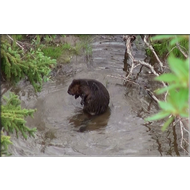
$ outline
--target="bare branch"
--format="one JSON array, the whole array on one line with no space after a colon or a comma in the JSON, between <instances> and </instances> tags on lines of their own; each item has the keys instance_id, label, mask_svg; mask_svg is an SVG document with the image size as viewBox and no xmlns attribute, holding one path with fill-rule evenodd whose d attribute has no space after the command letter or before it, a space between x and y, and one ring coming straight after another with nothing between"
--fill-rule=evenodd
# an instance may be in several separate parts
<instances>
[{"instance_id":1,"label":"bare branch","mask_svg":"<svg viewBox=\"0 0 190 190\"><path fill-rule=\"evenodd\" d=\"M183 148L183 139L186 143L187 142L188 146L189 144L184 138L183 135L183 131L184 127L182 121L179 121L180 125L181 137L180 147L188 154L189 154L189 152Z\"/></svg>"},{"instance_id":2,"label":"bare branch","mask_svg":"<svg viewBox=\"0 0 190 190\"><path fill-rule=\"evenodd\" d=\"M25 49L16 41L16 44L23 50ZM12 36L7 35L9 39L11 39L13 41L14 41L13 38L10 37Z\"/></svg>"},{"instance_id":3,"label":"bare branch","mask_svg":"<svg viewBox=\"0 0 190 190\"><path fill-rule=\"evenodd\" d=\"M135 60L135 59L131 52L131 41L135 40L133 36L125 35L127 36L123 36L123 39L126 43L126 52L129 57L130 58L132 63L131 62L131 67L129 72L127 76L126 76L124 80L128 80L128 78L129 78L131 74L132 76L133 69L140 65L142 65L148 67L155 76L159 76L159 75L155 70L153 66L148 63L144 61L139 60ZM158 103L159 101L153 93L148 89L146 89L151 97ZM162 83L164 87L168 87L167 86L164 82L160 82ZM166 100L166 99L168 92L166 92L165 97L165 102ZM152 47L151 45L150 48L153 49L154 53L155 54L156 54L153 48ZM163 66L162 62L161 61L161 66ZM145 39L145 41L148 43L146 40L146 36ZM158 57L157 54L156 56Z\"/></svg>"},{"instance_id":4,"label":"bare branch","mask_svg":"<svg viewBox=\"0 0 190 190\"><path fill-rule=\"evenodd\" d=\"M137 85L139 86L141 85L133 81L126 79L126 77L121 75L116 76L110 75L106 75L109 77L116 78L117 79L121 79L125 81L123 82L127 81Z\"/></svg>"},{"instance_id":5,"label":"bare branch","mask_svg":"<svg viewBox=\"0 0 190 190\"><path fill-rule=\"evenodd\" d=\"M151 70L154 75L159 76L159 74L155 71L153 66L150 65L150 64L140 60L136 61L135 59L136 62L141 64L142 65L146 66L147 67Z\"/></svg>"},{"instance_id":6,"label":"bare branch","mask_svg":"<svg viewBox=\"0 0 190 190\"><path fill-rule=\"evenodd\" d=\"M186 58L188 58L188 56L182 49L179 43L177 41L176 45L180 51L184 56Z\"/></svg>"},{"instance_id":7,"label":"bare branch","mask_svg":"<svg viewBox=\"0 0 190 190\"><path fill-rule=\"evenodd\" d=\"M127 81L136 85L141 86L139 83L132 81L128 79L126 79L126 77L119 75L120 76L106 75L109 77L116 78L117 79L121 79L125 81L123 82ZM144 87L144 88L148 93L151 98L158 103L160 100L156 97L152 91L145 86Z\"/></svg>"},{"instance_id":8,"label":"bare branch","mask_svg":"<svg viewBox=\"0 0 190 190\"><path fill-rule=\"evenodd\" d=\"M126 50L127 54L130 58L132 62L132 64L130 70L128 74L125 78L126 81L128 79L131 74L132 76L132 72L135 67L134 62L134 58L131 52L131 40L132 42L134 38L131 36L123 36L123 40L126 41Z\"/></svg>"},{"instance_id":9,"label":"bare branch","mask_svg":"<svg viewBox=\"0 0 190 190\"><path fill-rule=\"evenodd\" d=\"M147 46L148 46L155 56L160 66L161 71L163 71L163 63L162 63L154 50L154 49L151 44L148 43L147 39L147 35L144 36L144 41Z\"/></svg>"},{"instance_id":10,"label":"bare branch","mask_svg":"<svg viewBox=\"0 0 190 190\"><path fill-rule=\"evenodd\" d=\"M166 57L176 48L178 47L174 46L166 55Z\"/></svg>"},{"instance_id":11,"label":"bare branch","mask_svg":"<svg viewBox=\"0 0 190 190\"><path fill-rule=\"evenodd\" d=\"M150 89L145 88L145 89L151 97L151 98L157 102L157 104L160 100L154 95L152 91L150 91Z\"/></svg>"}]
</instances>

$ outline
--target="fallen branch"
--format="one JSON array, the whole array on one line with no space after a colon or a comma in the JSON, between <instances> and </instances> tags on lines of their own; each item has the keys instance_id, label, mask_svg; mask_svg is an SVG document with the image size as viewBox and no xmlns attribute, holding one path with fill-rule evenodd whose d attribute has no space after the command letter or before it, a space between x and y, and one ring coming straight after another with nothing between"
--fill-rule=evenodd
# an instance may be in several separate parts
<instances>
[{"instance_id":1,"label":"fallen branch","mask_svg":"<svg viewBox=\"0 0 190 190\"><path fill-rule=\"evenodd\" d=\"M130 70L128 74L125 78L126 81L128 79L131 74L132 76L133 69L135 68L134 59L133 55L132 54L130 48L131 50L131 41L135 40L134 39L134 37L132 36L123 36L123 40L126 41L126 52L127 54L130 58L132 62L132 64Z\"/></svg>"},{"instance_id":2,"label":"fallen branch","mask_svg":"<svg viewBox=\"0 0 190 190\"><path fill-rule=\"evenodd\" d=\"M117 79L121 79L125 81L123 82L127 81L134 84L139 86L142 87L140 84L136 82L132 81L128 79L126 79L126 77L119 75L120 76L106 75L109 77L116 78ZM143 88L147 91L149 95L154 101L158 103L160 100L156 97L152 91L145 86L143 86Z\"/></svg>"},{"instance_id":3,"label":"fallen branch","mask_svg":"<svg viewBox=\"0 0 190 190\"><path fill-rule=\"evenodd\" d=\"M163 73L163 64L160 60L158 56L154 50L154 49L151 44L148 43L147 39L147 35L144 35L144 41L145 43L150 49L155 56L160 66L160 69Z\"/></svg>"},{"instance_id":4,"label":"fallen branch","mask_svg":"<svg viewBox=\"0 0 190 190\"><path fill-rule=\"evenodd\" d=\"M176 43L176 45L180 51L184 56L186 58L188 58L188 56L182 49L179 43Z\"/></svg>"},{"instance_id":5,"label":"fallen branch","mask_svg":"<svg viewBox=\"0 0 190 190\"><path fill-rule=\"evenodd\" d=\"M24 46L23 48L16 40L16 44L23 50L24 50ZM7 35L9 39L12 39L10 40L14 41L13 38L12 38L8 35Z\"/></svg>"},{"instance_id":6,"label":"fallen branch","mask_svg":"<svg viewBox=\"0 0 190 190\"><path fill-rule=\"evenodd\" d=\"M188 56L182 49L180 44L178 43L176 43L176 47L175 45L167 54L166 57L168 57L168 56L175 48L179 49L179 50L183 55L185 58L188 58ZM183 48L185 49L184 46Z\"/></svg>"},{"instance_id":7,"label":"fallen branch","mask_svg":"<svg viewBox=\"0 0 190 190\"><path fill-rule=\"evenodd\" d=\"M129 78L129 77L132 73L133 69L140 65L143 65L147 67L151 70L154 75L159 76L159 75L155 70L153 66L148 63L144 61L139 60L135 60L135 59L131 52L131 41L135 38L132 36L123 36L124 41L126 41L126 51L132 62L131 68L128 75L127 74L126 79ZM163 68L163 65L161 61L160 60L160 64ZM162 84L166 87L167 85L164 83ZM145 40L146 38L146 34L144 38ZM150 47L152 48L151 50L153 49L151 45ZM154 54L156 54L155 52L154 50ZM157 54L156 57L158 57ZM146 40L145 41L148 43ZM158 59L159 61L159 58Z\"/></svg>"},{"instance_id":8,"label":"fallen branch","mask_svg":"<svg viewBox=\"0 0 190 190\"><path fill-rule=\"evenodd\" d=\"M153 66L148 63L144 61L138 60L136 60L132 54L131 49L131 42L134 41L134 36L126 35L127 36L123 36L123 39L126 43L126 52L128 57L130 58L131 62L131 66L130 70L128 74L125 78L125 80L129 80L127 79L132 75L133 69L141 65L148 67L155 76L159 76L159 75L155 70ZM163 69L163 64L159 59L152 46L148 43L146 39L147 38L146 34L144 37L144 42L145 40L146 44L148 44L150 49L154 51L155 56L156 56L161 68ZM156 96L151 93L152 98L157 102L159 101L157 97L156 99ZM162 83L164 87L168 87L167 86L164 82L160 82ZM165 95L165 102L167 97L168 92L166 92Z\"/></svg>"}]
</instances>

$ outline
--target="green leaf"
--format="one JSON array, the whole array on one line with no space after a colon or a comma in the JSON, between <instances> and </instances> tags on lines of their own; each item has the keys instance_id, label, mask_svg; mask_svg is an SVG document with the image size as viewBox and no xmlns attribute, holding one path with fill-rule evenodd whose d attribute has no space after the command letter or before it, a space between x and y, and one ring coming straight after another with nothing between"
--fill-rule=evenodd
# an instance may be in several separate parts
<instances>
[{"instance_id":1,"label":"green leaf","mask_svg":"<svg viewBox=\"0 0 190 190\"><path fill-rule=\"evenodd\" d=\"M159 89L155 90L156 95L157 94L161 94L167 91L178 88L178 87L182 87L180 83L174 84L176 83L172 84L167 87L166 87Z\"/></svg>"},{"instance_id":2,"label":"green leaf","mask_svg":"<svg viewBox=\"0 0 190 190\"><path fill-rule=\"evenodd\" d=\"M188 109L187 111L183 112L180 113L180 116L186 118L190 117L189 116Z\"/></svg>"},{"instance_id":3,"label":"green leaf","mask_svg":"<svg viewBox=\"0 0 190 190\"><path fill-rule=\"evenodd\" d=\"M170 113L165 111L160 111L160 112L152 116L145 119L145 121L150 121L162 119L170 115Z\"/></svg>"},{"instance_id":4,"label":"green leaf","mask_svg":"<svg viewBox=\"0 0 190 190\"><path fill-rule=\"evenodd\" d=\"M183 60L176 58L172 56L171 55L168 59L168 62L171 69L179 78L183 78L185 77L183 76L188 77L189 72L190 71L185 68L186 66L185 62Z\"/></svg>"},{"instance_id":5,"label":"green leaf","mask_svg":"<svg viewBox=\"0 0 190 190\"><path fill-rule=\"evenodd\" d=\"M174 38L176 36L174 35L157 35L151 38L153 41L156 40L161 40L165 39Z\"/></svg>"},{"instance_id":6,"label":"green leaf","mask_svg":"<svg viewBox=\"0 0 190 190\"><path fill-rule=\"evenodd\" d=\"M168 74L163 74L155 78L155 80L160 81L167 82L171 82L175 81L175 82L179 81L179 78L175 75L171 73L166 73Z\"/></svg>"},{"instance_id":7,"label":"green leaf","mask_svg":"<svg viewBox=\"0 0 190 190\"><path fill-rule=\"evenodd\" d=\"M166 111L169 112L173 113L174 112L176 111L175 107L169 102L165 102L159 101L159 104L160 108L161 108Z\"/></svg>"},{"instance_id":8,"label":"green leaf","mask_svg":"<svg viewBox=\"0 0 190 190\"><path fill-rule=\"evenodd\" d=\"M183 35L176 35L175 38L170 41L170 45L172 46L176 44L178 41L178 43L183 40L187 37L189 36Z\"/></svg>"},{"instance_id":9,"label":"green leaf","mask_svg":"<svg viewBox=\"0 0 190 190\"><path fill-rule=\"evenodd\" d=\"M189 71L189 58L185 60L184 64L184 68Z\"/></svg>"},{"instance_id":10,"label":"green leaf","mask_svg":"<svg viewBox=\"0 0 190 190\"><path fill-rule=\"evenodd\" d=\"M186 110L188 106L188 102L189 90L187 89L181 88L177 91L178 90L171 90L170 93L170 97L169 95L168 100L176 109L178 114L180 114L181 111L182 113L185 108Z\"/></svg>"},{"instance_id":11,"label":"green leaf","mask_svg":"<svg viewBox=\"0 0 190 190\"><path fill-rule=\"evenodd\" d=\"M174 119L173 117L170 117L164 124L161 129L163 131L165 131L167 127L171 124Z\"/></svg>"}]
</instances>

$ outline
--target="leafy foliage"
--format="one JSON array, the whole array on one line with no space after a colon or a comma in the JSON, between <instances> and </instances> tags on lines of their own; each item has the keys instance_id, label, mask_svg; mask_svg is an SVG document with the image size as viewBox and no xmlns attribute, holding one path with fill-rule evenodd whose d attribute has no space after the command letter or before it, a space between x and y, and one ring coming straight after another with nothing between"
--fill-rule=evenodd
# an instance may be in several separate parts
<instances>
[{"instance_id":1,"label":"leafy foliage","mask_svg":"<svg viewBox=\"0 0 190 190\"><path fill-rule=\"evenodd\" d=\"M179 44L183 49L186 52L188 52L189 46L188 36L186 35L158 35L151 38L151 41L154 41L152 45L155 51L162 59L164 57L169 54L167 53L171 51L172 54L179 58L184 59L184 57L177 47L176 48L176 43L180 43ZM148 49L146 51L149 56L153 56L152 50Z\"/></svg>"},{"instance_id":2,"label":"leafy foliage","mask_svg":"<svg viewBox=\"0 0 190 190\"><path fill-rule=\"evenodd\" d=\"M166 73L159 76L155 78L155 80L160 81L166 82L169 86L159 89L157 89L156 92L158 94L162 94L166 92L168 92L167 99L164 103L164 101L159 101L159 105L161 109L161 111L155 115L151 117L146 118L147 121L150 121L162 119L167 117L170 116L165 123L162 128L162 130L165 130L171 123L176 117L183 117L187 118L189 114L188 113L188 109L189 103L188 105L189 89L189 59L184 60L177 58L172 55L168 58L168 62L171 72L172 73ZM162 39L160 38L164 36L162 36L155 37L155 39ZM171 36L165 36L163 37L166 38ZM170 43L172 42L173 44L173 39ZM182 38L179 40L183 40Z\"/></svg>"},{"instance_id":3,"label":"leafy foliage","mask_svg":"<svg viewBox=\"0 0 190 190\"><path fill-rule=\"evenodd\" d=\"M11 44L8 40L2 40L1 47L1 62L2 66L1 67L3 72L8 80L12 81L17 82L26 76L27 78L31 83L36 91L40 91L42 86L42 82L45 76L47 77L48 76L50 72L52 67L56 64L56 60L46 56L43 53L39 48L35 50L34 51L31 47L30 51L24 52L24 50L20 49Z\"/></svg>"},{"instance_id":4,"label":"leafy foliage","mask_svg":"<svg viewBox=\"0 0 190 190\"><path fill-rule=\"evenodd\" d=\"M30 136L34 137L34 133L38 130L35 128L31 128L33 129L28 128L26 125L25 117L29 116L33 117L33 113L37 110L35 109L22 109L20 105L20 101L18 98L18 96L13 93L10 93L8 98L5 96L3 96L4 105L1 105L1 122L2 126L1 139L1 148L4 154L6 152L9 144L11 144L10 137L5 135L4 133L8 133L7 134L16 132L17 138L18 138L19 131L26 140L27 138L27 134Z\"/></svg>"},{"instance_id":5,"label":"leafy foliage","mask_svg":"<svg viewBox=\"0 0 190 190\"><path fill-rule=\"evenodd\" d=\"M1 133L1 155L8 155L7 149L8 151L8 145L12 144L12 142L10 140L10 136L5 136L2 130Z\"/></svg>"}]
</instances>

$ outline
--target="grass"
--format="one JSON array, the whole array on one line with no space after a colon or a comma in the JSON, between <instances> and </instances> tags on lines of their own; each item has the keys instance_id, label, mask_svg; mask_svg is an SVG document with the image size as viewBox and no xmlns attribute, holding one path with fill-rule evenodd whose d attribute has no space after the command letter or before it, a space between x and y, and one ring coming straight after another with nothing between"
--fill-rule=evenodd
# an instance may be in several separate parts
<instances>
[{"instance_id":1,"label":"grass","mask_svg":"<svg viewBox=\"0 0 190 190\"><path fill-rule=\"evenodd\" d=\"M50 58L55 59L61 62L66 63L70 62L72 55L79 55L83 52L82 51L88 56L92 55L92 48L90 44L91 35L74 35L79 38L79 41L74 47L67 43L57 46L45 43L47 44L45 45L41 45L41 49L45 56L52 57ZM62 35L62 37L65 37L65 35ZM47 40L46 41L47 43Z\"/></svg>"},{"instance_id":2,"label":"grass","mask_svg":"<svg viewBox=\"0 0 190 190\"><path fill-rule=\"evenodd\" d=\"M70 51L72 49L70 44L66 43L62 45L55 47L57 46L47 46L43 48L42 47L42 52L43 52L45 56L51 57L53 59L57 59L62 55L64 51Z\"/></svg>"},{"instance_id":3,"label":"grass","mask_svg":"<svg viewBox=\"0 0 190 190\"><path fill-rule=\"evenodd\" d=\"M81 41L79 45L79 49L83 49L86 55L88 56L92 55L92 48L90 44L91 36L92 35L83 34L79 34L81 35L77 35L75 36L79 37L80 41Z\"/></svg>"},{"instance_id":4,"label":"grass","mask_svg":"<svg viewBox=\"0 0 190 190\"><path fill-rule=\"evenodd\" d=\"M20 41L24 40L26 36L27 35L17 34L15 35L11 35L15 40Z\"/></svg>"}]
</instances>

